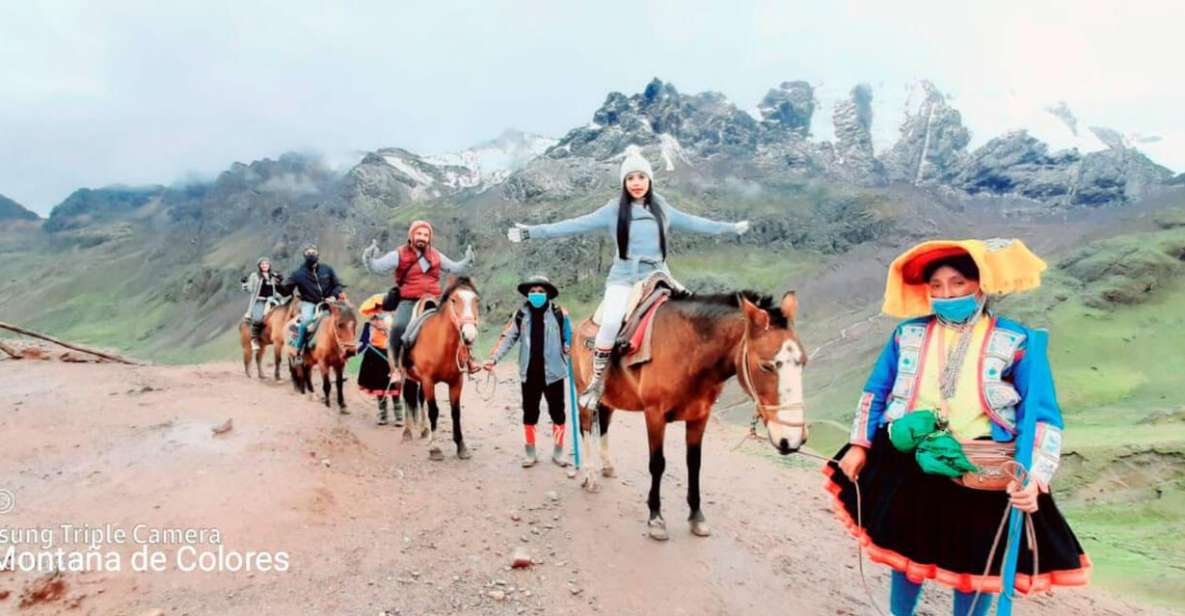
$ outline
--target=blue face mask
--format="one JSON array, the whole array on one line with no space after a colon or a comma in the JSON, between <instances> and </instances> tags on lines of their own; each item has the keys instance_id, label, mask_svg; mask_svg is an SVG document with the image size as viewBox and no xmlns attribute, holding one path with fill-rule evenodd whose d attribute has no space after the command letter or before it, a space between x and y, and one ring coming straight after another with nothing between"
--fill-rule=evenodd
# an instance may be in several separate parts
<instances>
[{"instance_id":1,"label":"blue face mask","mask_svg":"<svg viewBox=\"0 0 1185 616\"><path fill-rule=\"evenodd\" d=\"M541 308L548 302L548 297L546 293L542 292L533 292L528 294L528 302L535 308Z\"/></svg>"},{"instance_id":2,"label":"blue face mask","mask_svg":"<svg viewBox=\"0 0 1185 616\"><path fill-rule=\"evenodd\" d=\"M935 315L947 321L955 323L963 323L969 320L978 310L979 304L976 294L971 294L965 296L945 299L931 298L931 305Z\"/></svg>"}]
</instances>

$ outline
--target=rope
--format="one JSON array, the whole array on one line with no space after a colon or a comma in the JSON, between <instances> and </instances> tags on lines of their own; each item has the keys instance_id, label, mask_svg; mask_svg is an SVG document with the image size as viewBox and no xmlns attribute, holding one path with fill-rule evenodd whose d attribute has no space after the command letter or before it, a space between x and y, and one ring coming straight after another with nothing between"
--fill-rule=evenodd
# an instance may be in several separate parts
<instances>
[{"instance_id":1,"label":"rope","mask_svg":"<svg viewBox=\"0 0 1185 616\"><path fill-rule=\"evenodd\" d=\"M863 588L869 603L880 616L889 616L876 601L869 585L863 565L863 545L857 537L857 567ZM999 548L1013 506L1009 503L1006 507L995 535L981 579L989 575L995 555ZM1024 518L1026 539L1033 554L1033 573L1039 572L1039 555L1035 529L1031 514L1025 513ZM1029 477L1024 467L1013 460L1006 463L1022 487L1028 483ZM861 490L858 481L849 481L855 489L856 499L856 521L859 528L864 528L862 516L863 511ZM757 416L750 423L750 429L730 451L736 451L749 439L758 439L756 428ZM800 448L796 453L803 456L821 461L825 464L839 461L832 458L812 453ZM982 583L976 592L971 604L968 614L974 614L976 605L983 594Z\"/></svg>"}]
</instances>

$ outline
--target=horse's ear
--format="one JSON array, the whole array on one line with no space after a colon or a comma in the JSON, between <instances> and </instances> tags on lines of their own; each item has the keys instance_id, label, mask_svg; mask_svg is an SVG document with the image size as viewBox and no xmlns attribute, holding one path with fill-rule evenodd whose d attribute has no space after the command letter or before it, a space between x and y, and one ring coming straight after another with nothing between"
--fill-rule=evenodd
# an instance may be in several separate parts
<instances>
[{"instance_id":1,"label":"horse's ear","mask_svg":"<svg viewBox=\"0 0 1185 616\"><path fill-rule=\"evenodd\" d=\"M780 304L780 309L783 315L790 321L794 321L797 313L798 305L795 290L790 290L784 294Z\"/></svg>"},{"instance_id":2,"label":"horse's ear","mask_svg":"<svg viewBox=\"0 0 1185 616\"><path fill-rule=\"evenodd\" d=\"M768 330L770 323L770 319L769 314L742 296L740 300L742 310L745 315L748 322L756 329L760 331Z\"/></svg>"}]
</instances>

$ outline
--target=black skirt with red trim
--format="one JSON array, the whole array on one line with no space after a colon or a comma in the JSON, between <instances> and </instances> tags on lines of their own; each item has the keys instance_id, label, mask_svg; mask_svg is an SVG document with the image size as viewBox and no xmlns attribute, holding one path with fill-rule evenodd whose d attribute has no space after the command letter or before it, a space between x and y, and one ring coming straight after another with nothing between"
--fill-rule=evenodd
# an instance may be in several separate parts
<instances>
[{"instance_id":1,"label":"black skirt with red trim","mask_svg":"<svg viewBox=\"0 0 1185 616\"><path fill-rule=\"evenodd\" d=\"M901 453L892 446L885 429L879 429L859 478L862 529L857 523L857 490L833 460L824 469L827 490L833 495L836 515L852 535L862 542L870 559L902 572L915 582L930 579L961 591L999 592L1002 587L1000 574L1007 538L1006 529L987 575L983 575L1000 522L1010 499L1004 491L987 491L964 487L945 477L923 473L912 454ZM1032 516L1036 539L1036 560L1040 571L1034 572L1034 554L1022 536L1015 587L1021 593L1046 591L1053 586L1084 586L1088 580L1091 563L1049 493L1038 496L1038 510ZM845 446L835 458L840 459L850 446Z\"/></svg>"},{"instance_id":2,"label":"black skirt with red trim","mask_svg":"<svg viewBox=\"0 0 1185 616\"><path fill-rule=\"evenodd\" d=\"M366 395L374 397L382 397L392 395L388 388L390 381L390 373L388 360L385 354L376 347L366 346L363 352L357 380L360 392Z\"/></svg>"}]
</instances>

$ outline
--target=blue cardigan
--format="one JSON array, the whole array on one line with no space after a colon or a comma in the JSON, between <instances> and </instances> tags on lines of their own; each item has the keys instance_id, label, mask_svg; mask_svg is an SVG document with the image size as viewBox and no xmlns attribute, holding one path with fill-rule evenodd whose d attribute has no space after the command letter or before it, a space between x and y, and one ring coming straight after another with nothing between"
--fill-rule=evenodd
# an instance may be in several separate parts
<instances>
[{"instance_id":1,"label":"blue cardigan","mask_svg":"<svg viewBox=\"0 0 1185 616\"><path fill-rule=\"evenodd\" d=\"M992 317L987 343L979 350L981 371L979 380L984 409L990 420L993 440L1003 442L1013 440L1026 415L1035 414L1035 429L1032 475L1047 486L1056 470L1060 457L1063 423L1047 354L1030 352L1026 345L1034 331L1019 323L1002 317ZM921 373L918 349L924 350L934 323L933 315L900 322L884 347L864 387L853 423L850 441L853 445L870 446L878 429L912 410L912 399L917 376Z\"/></svg>"}]
</instances>

